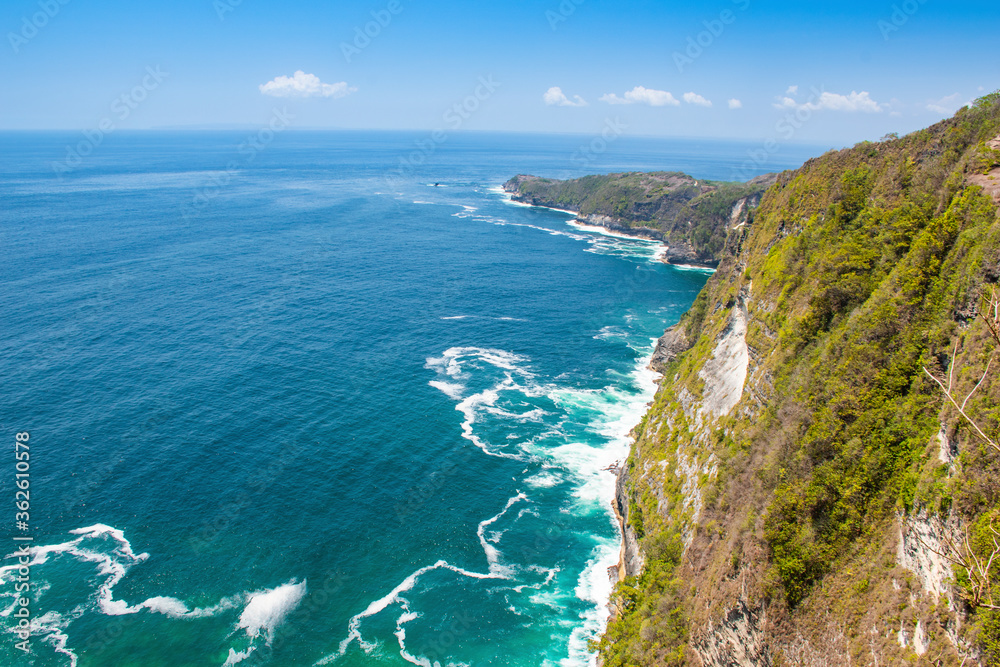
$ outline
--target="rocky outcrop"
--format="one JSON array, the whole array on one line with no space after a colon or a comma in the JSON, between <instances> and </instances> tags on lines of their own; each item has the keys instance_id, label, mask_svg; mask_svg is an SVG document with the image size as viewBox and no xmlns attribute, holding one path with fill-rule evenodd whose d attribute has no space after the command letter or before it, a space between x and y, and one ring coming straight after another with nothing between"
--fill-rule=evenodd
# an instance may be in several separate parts
<instances>
[{"instance_id":1,"label":"rocky outcrop","mask_svg":"<svg viewBox=\"0 0 1000 667\"><path fill-rule=\"evenodd\" d=\"M622 543L619 563L616 571L610 573L613 584L628 577L637 576L643 571L644 557L639 544L639 540L634 528L629 521L629 515L630 511L627 491L628 477L628 468L622 467L618 471L614 504L615 513L619 520L622 533Z\"/></svg>"},{"instance_id":2,"label":"rocky outcrop","mask_svg":"<svg viewBox=\"0 0 1000 667\"><path fill-rule=\"evenodd\" d=\"M1000 164L982 173L975 173L967 175L967 181L972 184L982 187L994 200L998 204L1000 204ZM985 148L990 151L993 151L993 155L1000 156L1000 135L985 143Z\"/></svg>"},{"instance_id":3,"label":"rocky outcrop","mask_svg":"<svg viewBox=\"0 0 1000 667\"><path fill-rule=\"evenodd\" d=\"M911 514L899 516L899 538L896 556L897 564L916 576L918 585L911 595L911 604L936 609L937 623L947 640L968 665L983 665L978 649L959 633L965 620L965 606L958 597L954 586L955 570L949 558L957 544L962 546L964 537L958 519L953 513L946 518L930 514L924 509ZM901 626L897 636L898 644L903 648L912 648L917 655L927 654L930 644L925 623L918 617L914 627Z\"/></svg>"},{"instance_id":4,"label":"rocky outcrop","mask_svg":"<svg viewBox=\"0 0 1000 667\"><path fill-rule=\"evenodd\" d=\"M707 258L695 248L693 244L687 241L668 238L663 232L649 227L629 225L622 221L605 215L589 215L577 217L577 221L583 224L603 228L613 232L633 237L663 242L668 246L661 259L664 263L683 266L691 266L716 269L720 262L714 258Z\"/></svg>"},{"instance_id":5,"label":"rocky outcrop","mask_svg":"<svg viewBox=\"0 0 1000 667\"><path fill-rule=\"evenodd\" d=\"M612 232L644 239L660 241L665 241L665 236L663 232L652 228L639 226L630 226L623 221L609 216L596 214L579 216L576 221L582 224L591 226L600 227Z\"/></svg>"},{"instance_id":6,"label":"rocky outcrop","mask_svg":"<svg viewBox=\"0 0 1000 667\"><path fill-rule=\"evenodd\" d=\"M665 372L666 366L677 359L680 355L692 347L692 342L688 339L686 327L681 324L668 329L658 341L649 366L654 370L661 373Z\"/></svg>"},{"instance_id":7,"label":"rocky outcrop","mask_svg":"<svg viewBox=\"0 0 1000 667\"><path fill-rule=\"evenodd\" d=\"M945 597L950 607L953 603L950 585L953 575L951 564L945 556L949 549L948 544L960 542L954 522L947 522L936 516L930 516L924 511L911 516L900 515L900 535L897 553L897 563L919 577L924 592L936 599Z\"/></svg>"},{"instance_id":8,"label":"rocky outcrop","mask_svg":"<svg viewBox=\"0 0 1000 667\"><path fill-rule=\"evenodd\" d=\"M718 259L706 259L695 248L691 243L684 241L680 241L668 246L667 250L663 257L663 261L668 264L683 266L690 266L714 269L718 267L719 263Z\"/></svg>"}]
</instances>

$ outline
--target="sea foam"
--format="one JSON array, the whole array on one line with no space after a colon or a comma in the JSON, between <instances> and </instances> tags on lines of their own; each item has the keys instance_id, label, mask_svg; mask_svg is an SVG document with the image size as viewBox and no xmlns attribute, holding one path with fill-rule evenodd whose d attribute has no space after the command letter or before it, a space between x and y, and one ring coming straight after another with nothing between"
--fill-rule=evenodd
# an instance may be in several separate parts
<instances>
[{"instance_id":1,"label":"sea foam","mask_svg":"<svg viewBox=\"0 0 1000 667\"><path fill-rule=\"evenodd\" d=\"M264 632L268 645L273 639L274 631L284 620L287 615L297 607L307 592L306 580L300 583L293 581L274 589L262 591L251 594L248 602L240 617L237 627L245 630L248 636L255 639Z\"/></svg>"},{"instance_id":2,"label":"sea foam","mask_svg":"<svg viewBox=\"0 0 1000 667\"><path fill-rule=\"evenodd\" d=\"M366 654L372 654L378 647L377 643L365 641L361 629L363 620L377 615L394 605L399 605L402 611L397 620L396 636L402 657L413 664L422 665L431 665L429 660L409 653L405 646L406 633L403 626L420 616L411 610L409 601L404 595L415 588L422 577L431 572L443 569L471 579L484 580L507 580L513 576L512 569L501 563L501 551L485 537L487 528L501 519L515 504L528 500L525 495L520 493L510 499L499 513L479 523L477 533L488 567L488 573L474 572L451 564L442 559L431 565L420 568L412 573L385 595L369 603L366 609L352 617L348 624L348 635L341 641L337 651L319 660L315 665L325 665L336 661L346 654L352 643L356 642Z\"/></svg>"},{"instance_id":3,"label":"sea foam","mask_svg":"<svg viewBox=\"0 0 1000 667\"><path fill-rule=\"evenodd\" d=\"M200 619L214 617L244 606L235 629L243 630L251 641L263 635L268 645L272 640L275 629L283 623L288 613L298 606L306 592L306 582L293 581L273 589L241 593L224 598L212 606L191 609L184 601L168 596L154 596L133 606L114 597L114 589L133 567L149 559L149 553L136 553L122 530L102 523L70 531L77 538L63 543L34 546L29 550L31 567L36 571L57 556L69 556L81 563L94 564L99 581L91 604L78 604L66 615L52 610L32 621L31 632L52 646L55 653L67 656L72 667L77 664L77 656L68 646L70 639L66 631L69 625L89 611L95 611L108 616L134 615L145 611L176 619ZM252 645L244 651L231 650L226 664L237 664L257 649ZM39 578L33 589L36 604L50 588L49 583ZM8 583L8 575L18 570L16 565L0 567L0 584ZM9 616L14 609L14 605L0 611L0 616ZM11 597L13 593L0 591L1 597Z\"/></svg>"},{"instance_id":4,"label":"sea foam","mask_svg":"<svg viewBox=\"0 0 1000 667\"><path fill-rule=\"evenodd\" d=\"M539 420L545 411L532 410L521 413L515 413L496 407L502 393L510 391L527 391L513 377L531 383L535 375L524 367L528 360L524 357L504 350L470 347L455 347L445 351L441 357L427 358L425 367L438 373L439 379L430 381L429 385L438 389L457 402L455 409L463 415L462 436L487 455L500 458L521 459L524 453L519 450L512 452L489 442L476 433L475 426L482 416L487 414L519 421ZM465 396L466 386L455 383L454 379L469 379L472 371L484 371L490 368L501 371L500 376L492 386Z\"/></svg>"},{"instance_id":5,"label":"sea foam","mask_svg":"<svg viewBox=\"0 0 1000 667\"><path fill-rule=\"evenodd\" d=\"M446 378L461 378L472 394L449 393L458 402L456 409L464 415L462 435L488 455L545 462L541 471L523 480L530 492L544 492L562 483L569 483L575 506L571 512L576 516L601 516L607 523L608 531L590 536L597 544L570 592L547 587L555 575L548 575L544 589L540 585L530 597L531 604L562 608L567 594L586 603L586 609L569 638L563 666L593 664L593 656L587 651L587 642L599 636L606 624L611 585L607 570L616 564L618 555L618 527L611 506L615 491L615 476L609 469L628 455L631 429L640 421L655 393L658 374L648 368L653 341L648 339L631 372L601 389L584 389L540 381L527 367L528 360L506 351L487 348L451 348L439 357L428 359L427 366L441 376L431 384L448 394ZM513 497L501 513L479 524L478 535L492 572L508 578L517 576L517 566L499 563L495 544L504 532L490 530L515 504L529 501L527 493ZM499 423L522 424L546 421L551 416L558 425L533 437L523 437L515 430L509 437L518 454L511 453L510 446L491 443L479 431L488 417L494 430ZM622 339L634 349L629 332L622 326L607 326L595 337L599 339ZM557 413L529 402L540 397L550 400ZM515 587L520 592L536 586L521 584ZM646 244L643 250L649 251L654 244Z\"/></svg>"}]
</instances>

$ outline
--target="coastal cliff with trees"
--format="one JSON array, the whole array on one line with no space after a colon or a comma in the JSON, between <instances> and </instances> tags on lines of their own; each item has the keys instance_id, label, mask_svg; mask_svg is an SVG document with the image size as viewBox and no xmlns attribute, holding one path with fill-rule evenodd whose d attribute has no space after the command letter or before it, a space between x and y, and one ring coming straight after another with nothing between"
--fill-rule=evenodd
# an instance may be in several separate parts
<instances>
[{"instance_id":1,"label":"coastal cliff with trees","mask_svg":"<svg viewBox=\"0 0 1000 667\"><path fill-rule=\"evenodd\" d=\"M580 222L625 234L663 241L669 248L665 256L666 262L714 268L718 266L730 229L747 223L768 186L774 182L774 175L763 176L746 183L703 181L679 172L657 172L653 173L627 173L587 177L565 181L518 175L503 186L516 202L577 212Z\"/></svg>"},{"instance_id":2,"label":"coastal cliff with trees","mask_svg":"<svg viewBox=\"0 0 1000 667\"><path fill-rule=\"evenodd\" d=\"M625 175L557 182L518 176L506 186L524 202L571 209L608 226L654 229L669 243L688 242L700 258L719 264L689 313L661 339L653 362L664 378L619 477L617 509L624 522L623 555L613 599L616 613L597 649L604 667L647 665L759 666L894 665L1000 665L1000 301L995 290L1000 277L1000 94L993 93L929 129L828 153L771 180L741 185L699 182L679 174ZM734 209L742 199L741 221L734 224Z\"/></svg>"}]
</instances>

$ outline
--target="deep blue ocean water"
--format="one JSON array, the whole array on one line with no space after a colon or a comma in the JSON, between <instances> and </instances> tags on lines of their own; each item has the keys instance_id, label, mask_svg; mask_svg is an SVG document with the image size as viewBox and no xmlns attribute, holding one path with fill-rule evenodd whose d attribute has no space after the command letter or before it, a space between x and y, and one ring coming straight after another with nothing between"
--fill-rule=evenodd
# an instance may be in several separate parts
<instances>
[{"instance_id":1,"label":"deep blue ocean water","mask_svg":"<svg viewBox=\"0 0 1000 667\"><path fill-rule=\"evenodd\" d=\"M585 645L605 627L609 567L618 561L618 534L610 506L615 477L605 469L628 454L628 435L654 394L653 374L645 368L654 340L689 307L708 275L661 264L658 244L597 234L570 225L570 214L512 205L498 187L518 172L557 177L626 170L682 170L707 179L727 179L754 146L710 142L622 139L586 165L573 158L588 137L458 134L429 152L417 148L420 134L288 132L249 150L246 132L114 134L66 174L53 169L80 134L0 134L0 250L1 256L0 437L10 442L0 466L4 556L18 549L11 536L33 536L30 567L31 653L16 648L17 558L0 560L0 664L41 666L404 665L588 665L594 660ZM14 436L30 432L30 529L16 528ZM768 169L798 166L815 149L773 158Z\"/></svg>"}]
</instances>

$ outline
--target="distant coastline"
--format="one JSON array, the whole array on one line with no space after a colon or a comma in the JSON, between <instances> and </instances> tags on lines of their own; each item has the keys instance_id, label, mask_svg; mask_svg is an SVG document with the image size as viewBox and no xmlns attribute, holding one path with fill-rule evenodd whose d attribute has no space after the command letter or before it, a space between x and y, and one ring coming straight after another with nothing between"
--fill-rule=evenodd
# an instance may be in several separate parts
<instances>
[{"instance_id":1,"label":"distant coastline","mask_svg":"<svg viewBox=\"0 0 1000 667\"><path fill-rule=\"evenodd\" d=\"M579 211L535 202L522 195L516 189L511 189L509 182L495 190L508 196L510 204L520 206L550 210L574 216L568 223L573 227L589 233L597 233L613 237L658 242L662 244L662 249L657 252L657 259L663 263L681 270L689 270L714 273L717 268L717 261L700 261L693 257L688 247L673 248L663 232L647 227L633 227L624 225L607 216L597 215L584 215ZM672 253L675 248L677 252Z\"/></svg>"},{"instance_id":2,"label":"distant coastline","mask_svg":"<svg viewBox=\"0 0 1000 667\"><path fill-rule=\"evenodd\" d=\"M725 253L726 244L730 241L730 232L738 230L749 222L765 191L776 177L772 175L757 178L745 183L714 181L696 178L681 172L629 172L598 176L591 176L563 181L522 174L509 179L503 186L503 191L509 194L512 202L565 212L575 216L573 223L591 228L584 231L605 230L611 234L663 243L665 248L659 259L666 264L685 268L716 269Z\"/></svg>"}]
</instances>

